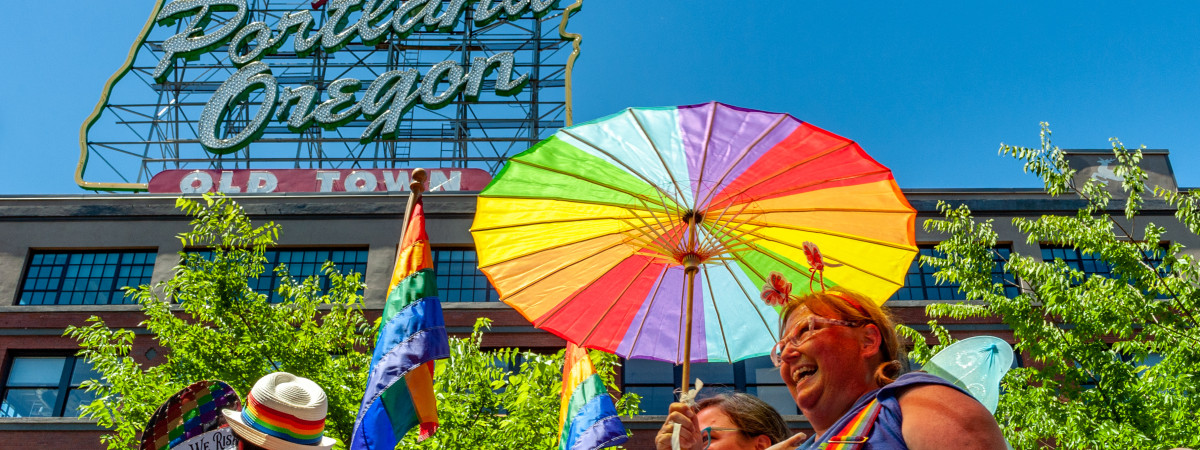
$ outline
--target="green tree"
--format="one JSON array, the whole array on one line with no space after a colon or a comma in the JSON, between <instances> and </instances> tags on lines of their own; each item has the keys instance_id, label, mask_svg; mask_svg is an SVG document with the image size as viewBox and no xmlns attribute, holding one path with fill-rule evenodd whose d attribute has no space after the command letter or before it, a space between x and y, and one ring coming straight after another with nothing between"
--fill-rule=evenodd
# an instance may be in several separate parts
<instances>
[{"instance_id":1,"label":"green tree","mask_svg":"<svg viewBox=\"0 0 1200 450\"><path fill-rule=\"evenodd\" d=\"M450 448L473 449L546 449L557 448L560 431L559 418L564 352L546 355L506 348L486 351L481 349L483 330L490 326L490 319L482 318L476 322L472 335L465 339L450 338L450 358L436 362L434 387L437 398L440 427L433 437L418 443L416 430L409 432L400 443L398 449L435 449ZM598 352L589 352L596 370L610 390L616 390L614 375L618 360L615 355ZM619 414L627 417L641 412L638 406L640 399L636 394L626 394L615 402Z\"/></svg>"},{"instance_id":2,"label":"green tree","mask_svg":"<svg viewBox=\"0 0 1200 450\"><path fill-rule=\"evenodd\" d=\"M253 291L248 282L264 271L266 249L275 244L281 228L273 222L254 227L242 208L230 199L206 195L200 200L180 198L176 205L191 217L192 230L178 235L185 247L207 248L207 254L184 252L172 278L153 287L145 285L128 289L147 318L141 323L154 337L166 361L146 368L129 357L134 337L132 330L109 328L100 317L91 317L87 325L67 328L66 334L80 341L80 352L102 376L102 380L85 381L82 387L95 394L97 399L82 408L82 415L96 419L100 425L114 430L100 439L111 449L135 448L139 434L154 410L175 392L196 381L211 379L224 380L244 396L261 375L281 370L311 379L324 388L330 402L325 434L348 443L365 384L370 355L361 351L373 343L370 329L362 313L360 274L342 275L328 262L323 270L331 283L327 293L320 289L318 276L299 281L286 277L286 268L275 269L285 274L280 291L283 302L271 304L265 295Z\"/></svg>"},{"instance_id":3,"label":"green tree","mask_svg":"<svg viewBox=\"0 0 1200 450\"><path fill-rule=\"evenodd\" d=\"M1127 150L1119 141L1111 140L1118 174L1129 200L1114 200L1104 186L1093 180L1077 187L1063 152L1051 144L1049 128L1043 123L1039 149L1002 145L999 153L1024 161L1024 169L1040 177L1048 194L1077 196L1085 205L1074 215L1013 219L1014 226L1032 243L1049 243L1073 248L1112 266L1112 276L1084 274L1059 260L1046 261L1014 252L1002 265L1021 282L1020 294L1010 299L990 275L997 236L991 220L977 221L966 206L939 205L944 218L924 222L925 229L948 236L936 248L943 256L923 257L921 263L937 268L938 281L956 283L972 302L930 305L926 313L933 318L997 317L1014 330L1017 351L1029 354L1028 366L1012 370L1003 381L1004 390L996 415L1010 443L1018 448L1048 447L1090 449L1200 447L1200 342L1200 267L1178 242L1163 246L1165 228L1138 220L1145 202L1176 210L1176 218L1193 234L1200 233L1200 197L1196 192L1182 193L1155 188L1147 201L1146 174L1139 166L1142 149ZM941 344L933 348L917 347L911 355L920 364L951 341L948 333L934 321L929 322ZM901 326L901 333L918 343L924 342L919 332Z\"/></svg>"}]
</instances>

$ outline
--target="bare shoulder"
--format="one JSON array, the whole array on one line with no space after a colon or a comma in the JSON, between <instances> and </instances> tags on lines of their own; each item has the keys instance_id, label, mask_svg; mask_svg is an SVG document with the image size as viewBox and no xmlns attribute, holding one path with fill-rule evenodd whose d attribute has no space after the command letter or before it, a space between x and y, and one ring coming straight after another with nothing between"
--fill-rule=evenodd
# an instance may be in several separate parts
<instances>
[{"instance_id":1,"label":"bare shoulder","mask_svg":"<svg viewBox=\"0 0 1200 450\"><path fill-rule=\"evenodd\" d=\"M982 404L964 393L944 385L920 385L907 388L900 392L898 398L903 417L902 434L908 447L915 450L952 448L961 449L994 449L1001 450L1006 448L1001 431L994 418Z\"/></svg>"}]
</instances>

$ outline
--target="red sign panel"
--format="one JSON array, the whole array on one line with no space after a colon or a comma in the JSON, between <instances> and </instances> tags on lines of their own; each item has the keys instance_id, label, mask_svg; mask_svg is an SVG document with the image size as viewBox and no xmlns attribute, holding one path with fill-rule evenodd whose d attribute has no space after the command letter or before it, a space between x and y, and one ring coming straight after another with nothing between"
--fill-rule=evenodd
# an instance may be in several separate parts
<instances>
[{"instance_id":1,"label":"red sign panel","mask_svg":"<svg viewBox=\"0 0 1200 450\"><path fill-rule=\"evenodd\" d=\"M157 173L150 181L148 187L150 193L194 193L217 192L233 193L310 192L408 192L413 169L254 169L214 170L168 170ZM457 169L440 168L426 170L428 177L427 191L432 192L455 191L481 191L491 180L490 174L480 169Z\"/></svg>"}]
</instances>

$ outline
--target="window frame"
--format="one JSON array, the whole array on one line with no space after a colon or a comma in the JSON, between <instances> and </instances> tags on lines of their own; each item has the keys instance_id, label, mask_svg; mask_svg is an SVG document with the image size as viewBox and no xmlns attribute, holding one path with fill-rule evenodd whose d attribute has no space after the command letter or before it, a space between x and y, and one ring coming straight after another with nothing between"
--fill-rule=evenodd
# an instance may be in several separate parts
<instances>
[{"instance_id":1,"label":"window frame","mask_svg":"<svg viewBox=\"0 0 1200 450\"><path fill-rule=\"evenodd\" d=\"M157 264L158 249L154 247L122 247L116 248L58 249L29 248L27 252L21 276L11 305L24 307L37 306L110 306L137 304L122 292L124 287L133 287L152 283L155 268ZM64 284L69 278L67 274L70 267L70 258L74 255L97 255L100 254L117 254L118 258L113 275L99 278L104 281L112 281L113 291L102 291L79 290L63 291ZM57 276L57 288L53 290L45 289L27 289L26 285L30 280L31 273L35 267L35 258L47 255L66 255L67 261L60 265L39 263L37 269L45 268L62 267L63 272ZM108 300L104 302L88 303L63 303L64 293L94 293L98 296L104 294ZM28 293L54 293L53 302L46 302L44 298L41 303L23 303L23 297ZM148 274L136 277L132 276L122 277L121 272L122 267L130 267L149 270ZM147 255L148 263L121 263L125 255L134 255L134 259L141 254ZM140 279L137 285L117 286L120 278ZM120 301L114 303L111 299L114 293L121 293ZM96 267L95 263L87 266L80 265L75 267Z\"/></svg>"},{"instance_id":2,"label":"window frame","mask_svg":"<svg viewBox=\"0 0 1200 450\"><path fill-rule=\"evenodd\" d=\"M1084 255L1077 247L1050 242L1039 242L1039 255L1043 262L1050 262L1060 259L1072 269L1079 271L1086 275L1097 275L1116 280L1119 279L1112 271L1112 267L1109 263L1098 258L1094 255ZM1162 270L1162 258L1155 258L1143 251L1142 254L1144 259L1151 264L1157 270ZM1083 269L1084 263L1090 263L1097 264L1104 264L1106 272L1090 271ZM1073 252L1078 259L1069 260L1065 258L1054 257L1052 253L1056 250L1067 252ZM1171 244L1170 241L1159 241L1158 246L1164 248L1169 248ZM1051 259L1046 258L1047 252L1051 252ZM1077 260L1079 265L1072 264Z\"/></svg>"},{"instance_id":3,"label":"window frame","mask_svg":"<svg viewBox=\"0 0 1200 450\"><path fill-rule=\"evenodd\" d=\"M0 418L15 419L77 418L80 414L67 415L66 408L70 401L70 395L72 391L77 390L84 392L77 384L71 383L77 364L81 362L90 365L81 357L74 353L65 351L45 350L17 350L9 352L0 371L0 407L4 403L12 387L9 384L13 366L18 358L63 358L63 368L57 383L55 398L52 414L47 416L7 416L3 409L0 409Z\"/></svg>"},{"instance_id":4,"label":"window frame","mask_svg":"<svg viewBox=\"0 0 1200 450\"><path fill-rule=\"evenodd\" d=\"M288 268L288 275L295 280L302 280L316 274L320 280L319 286L323 294L331 288L329 278L319 270L326 262L333 261L338 271L344 275L361 266L361 270L356 271L365 277L369 259L369 248L362 246L335 246L313 247L303 246L305 247L271 247L266 250L267 262L264 266L264 273L250 283L255 292L265 293L269 303L279 303L283 300L278 297L278 289L282 279L274 269L281 264L286 264ZM316 265L317 273L309 274L297 274L291 270L294 265L313 264L308 261L280 263L278 255L282 252L326 252L330 256ZM362 255L361 262L343 263L331 260L334 252L356 252ZM270 280L265 292L260 290L264 280ZM276 259L273 263L268 255L271 251L275 253ZM351 266L351 270L345 270Z\"/></svg>"},{"instance_id":5,"label":"window frame","mask_svg":"<svg viewBox=\"0 0 1200 450\"><path fill-rule=\"evenodd\" d=\"M927 301L950 302L968 301L965 295L959 292L959 285L950 283L939 283L933 279L934 269L920 264L920 256L936 255L936 243L918 244L918 252L905 275L905 284L900 288L887 301ZM1001 282L1006 296L1013 297L1019 294L1019 279L1003 271L1003 261L1013 254L1012 244L1005 242L997 242L993 249L993 260L994 264L991 273L993 282ZM916 276L922 280L920 286L914 286L909 283L910 278ZM930 290L939 293L933 299L929 294ZM921 297L913 296L912 291L921 291ZM908 298L901 298L903 292ZM926 284L927 279L933 284ZM942 292L949 292L944 297Z\"/></svg>"},{"instance_id":6,"label":"window frame","mask_svg":"<svg viewBox=\"0 0 1200 450\"><path fill-rule=\"evenodd\" d=\"M500 301L498 292L487 277L479 268L477 250L473 247L451 246L439 246L431 248L432 264L437 284L439 300L445 303L496 303ZM470 276L472 287L464 288L460 282L458 287L450 287L449 282L456 277L465 278L465 274L448 273L439 269L439 264L466 264L471 263L475 273ZM446 252L467 252L473 256L472 260L443 260L439 258ZM462 300L466 294L470 294L470 300ZM480 281L484 283L484 288L477 287ZM454 293L454 299L451 298L450 293ZM479 298L482 291L482 299Z\"/></svg>"},{"instance_id":7,"label":"window frame","mask_svg":"<svg viewBox=\"0 0 1200 450\"><path fill-rule=\"evenodd\" d=\"M344 270L348 267L356 270L360 265L362 270L357 271L366 278L370 254L369 247L361 245L350 245L348 246L273 246L266 249L263 256L268 259L264 264L264 271L255 279L248 279L248 284L253 291L266 296L268 303L276 304L283 302L278 293L278 289L281 279L274 269L280 264L278 256L280 252L327 252L331 257L319 262L317 269L332 258L332 252L356 252L362 255L361 262L345 264L341 262L334 261L339 273L346 274L353 270ZM317 275L321 281L319 285L322 293L328 292L330 285L329 278L322 273L306 274L298 274L292 270L294 264L312 264L308 262L293 263L289 261L285 263L288 267L288 273L294 280L302 280L312 275ZM212 248L206 247L189 247L183 249L183 253L190 253L201 254L203 258L207 259L211 257ZM275 261L269 256L273 251L275 255ZM265 283L267 288L262 288Z\"/></svg>"},{"instance_id":8,"label":"window frame","mask_svg":"<svg viewBox=\"0 0 1200 450\"><path fill-rule=\"evenodd\" d=\"M693 363L691 376L696 378L698 372L704 370L704 365L722 365L730 367L732 374L732 383L725 380L705 380L705 394L700 395L700 400L722 392L744 392L763 398L763 394L758 389L767 387L787 388L781 377L778 382L764 382L760 380L750 384L747 372L747 363L753 360L761 360L768 366L774 367L767 356L763 356L732 362ZM630 388L669 389L674 396L682 384L682 366L654 360L634 359L641 362L654 363L666 365L671 365L672 374L670 384L665 381L630 383L629 378L632 371L629 366L631 359L621 358L622 367L620 379L622 393L630 393ZM787 396L783 399L792 406L792 410L780 411L784 415L791 415L800 414L791 397ZM652 368L642 368L636 371L639 375L644 376L648 373L654 373ZM648 410L642 414L663 415L666 411L652 411ZM778 374L777 367L774 372Z\"/></svg>"}]
</instances>

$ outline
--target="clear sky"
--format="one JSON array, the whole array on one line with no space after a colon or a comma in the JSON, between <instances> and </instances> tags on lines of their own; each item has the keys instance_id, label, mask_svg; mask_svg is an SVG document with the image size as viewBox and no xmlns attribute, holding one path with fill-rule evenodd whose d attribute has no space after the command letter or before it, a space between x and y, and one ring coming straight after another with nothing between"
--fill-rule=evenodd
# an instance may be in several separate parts
<instances>
[{"instance_id":1,"label":"clear sky","mask_svg":"<svg viewBox=\"0 0 1200 450\"><path fill-rule=\"evenodd\" d=\"M1109 148L1108 138L1118 137L1128 146L1168 149L1180 187L1200 187L1200 4L1192 2L863 2L668 0L585 0L584 10L572 19L570 29L584 35L583 54L575 68L575 119L582 122L632 106L660 106L718 101L748 108L784 112L859 142L869 154L894 170L898 183L904 188L1036 187L1036 179L1020 173L1020 163L996 155L1000 143L1037 146L1039 121L1048 121L1061 148ZM0 83L0 195L85 193L73 181L79 127L96 103L106 79L119 68L152 8L153 0L42 0L7 9L0 37L6 45Z\"/></svg>"}]
</instances>

